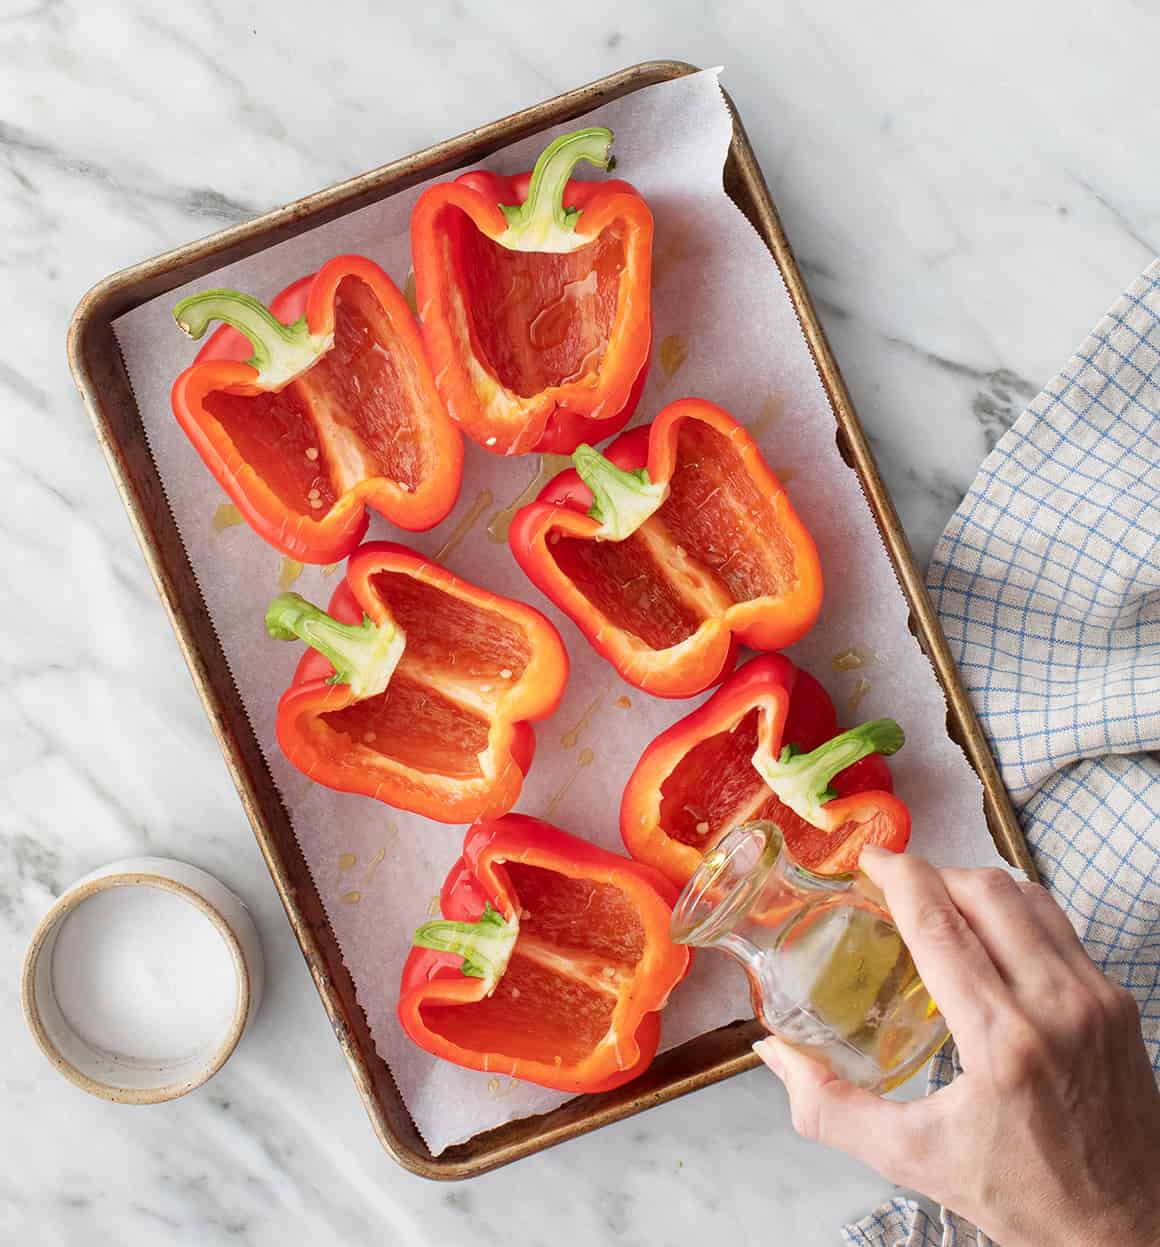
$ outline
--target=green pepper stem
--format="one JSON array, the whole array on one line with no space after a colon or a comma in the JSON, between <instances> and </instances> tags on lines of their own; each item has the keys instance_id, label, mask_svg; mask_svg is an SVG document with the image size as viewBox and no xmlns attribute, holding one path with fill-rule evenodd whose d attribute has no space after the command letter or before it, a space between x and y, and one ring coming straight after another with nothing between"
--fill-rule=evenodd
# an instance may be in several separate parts
<instances>
[{"instance_id":1,"label":"green pepper stem","mask_svg":"<svg viewBox=\"0 0 1160 1247\"><path fill-rule=\"evenodd\" d=\"M662 506L668 494L668 484L651 483L646 467L628 471L620 468L591 446L582 443L572 455L572 462L582 480L592 493L593 501L588 514L601 523L602 529L595 536L595 540L622 541L634 532Z\"/></svg>"},{"instance_id":2,"label":"green pepper stem","mask_svg":"<svg viewBox=\"0 0 1160 1247\"><path fill-rule=\"evenodd\" d=\"M609 151L613 140L612 130L602 127L593 127L557 137L540 155L532 172L526 200L521 205L500 205L509 226L497 241L508 249L521 251L566 252L574 250L588 241L575 235L575 226L581 210L563 207L563 198L569 180L577 164L584 160L608 171L614 164Z\"/></svg>"},{"instance_id":3,"label":"green pepper stem","mask_svg":"<svg viewBox=\"0 0 1160 1247\"><path fill-rule=\"evenodd\" d=\"M441 920L426 923L417 930L413 938L414 946L455 954L463 958L462 971L465 976L485 979L486 994L491 994L507 967L518 933L518 919L505 920L488 902L480 919L474 922Z\"/></svg>"},{"instance_id":4,"label":"green pepper stem","mask_svg":"<svg viewBox=\"0 0 1160 1247\"><path fill-rule=\"evenodd\" d=\"M873 753L891 755L903 746L905 736L899 724L891 719L880 719L862 724L831 739L809 753L796 753L793 745L785 746L776 762L762 747L755 752L752 761L764 781L781 802L809 823L816 824L822 806L837 795L828 787L838 773Z\"/></svg>"},{"instance_id":5,"label":"green pepper stem","mask_svg":"<svg viewBox=\"0 0 1160 1247\"><path fill-rule=\"evenodd\" d=\"M336 669L328 682L348 684L357 699L373 697L385 691L405 648L405 635L393 621L376 626L366 615L360 625L349 625L340 623L296 593L282 593L270 603L265 616L267 634L277 640L300 639L326 657Z\"/></svg>"},{"instance_id":6,"label":"green pepper stem","mask_svg":"<svg viewBox=\"0 0 1160 1247\"><path fill-rule=\"evenodd\" d=\"M261 384L271 390L280 389L311 366L333 344L333 334L317 335L309 334L305 316L290 325L283 324L260 300L239 291L216 289L192 295L182 300L175 306L173 314L180 328L192 338L200 339L213 321L222 321L247 337L253 353L247 362L258 371Z\"/></svg>"}]
</instances>

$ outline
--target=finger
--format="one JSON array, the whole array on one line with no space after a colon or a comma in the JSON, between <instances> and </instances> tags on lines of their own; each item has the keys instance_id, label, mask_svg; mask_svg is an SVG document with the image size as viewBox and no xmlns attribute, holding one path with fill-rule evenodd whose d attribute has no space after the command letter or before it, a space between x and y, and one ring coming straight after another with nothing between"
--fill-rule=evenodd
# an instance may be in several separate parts
<instances>
[{"instance_id":1,"label":"finger","mask_svg":"<svg viewBox=\"0 0 1160 1247\"><path fill-rule=\"evenodd\" d=\"M865 1163L891 1181L903 1185L915 1185L915 1165L928 1151L924 1115L907 1113L920 1105L888 1101L835 1076L829 1069L771 1035L753 1044L754 1051L786 1087L794 1128L799 1135L837 1149Z\"/></svg>"},{"instance_id":2,"label":"finger","mask_svg":"<svg viewBox=\"0 0 1160 1247\"><path fill-rule=\"evenodd\" d=\"M1012 876L1001 869L951 869L940 872L949 896L966 920L1006 982L1024 1003L1055 999L1074 982L1075 974L1060 952L1056 941L1040 919L1037 910Z\"/></svg>"},{"instance_id":3,"label":"finger","mask_svg":"<svg viewBox=\"0 0 1160 1247\"><path fill-rule=\"evenodd\" d=\"M1069 919L1042 884L1024 880L1016 882L1018 889L1035 912L1038 919L1060 953L1065 956L1071 953L1079 953L1090 965L1090 959Z\"/></svg>"},{"instance_id":4,"label":"finger","mask_svg":"<svg viewBox=\"0 0 1160 1247\"><path fill-rule=\"evenodd\" d=\"M1103 985L1107 980L1092 960L1066 914L1042 884L1028 881L1019 881L1018 887L1028 901L1062 957L1083 981L1093 985Z\"/></svg>"},{"instance_id":5,"label":"finger","mask_svg":"<svg viewBox=\"0 0 1160 1247\"><path fill-rule=\"evenodd\" d=\"M861 853L859 865L883 893L888 908L926 986L953 1033L966 1062L973 1052L983 1051L995 1018L1014 1007L1011 994L983 945L951 899L938 871L923 859L911 854L895 854L869 845Z\"/></svg>"}]
</instances>

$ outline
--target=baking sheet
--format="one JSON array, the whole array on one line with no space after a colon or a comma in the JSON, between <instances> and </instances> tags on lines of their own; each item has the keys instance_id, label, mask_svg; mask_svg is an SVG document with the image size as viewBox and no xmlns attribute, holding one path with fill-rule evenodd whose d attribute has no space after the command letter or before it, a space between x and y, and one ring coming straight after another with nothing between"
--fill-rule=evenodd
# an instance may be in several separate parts
<instances>
[{"instance_id":1,"label":"baking sheet","mask_svg":"<svg viewBox=\"0 0 1160 1247\"><path fill-rule=\"evenodd\" d=\"M720 178L733 127L712 70L647 88L495 154L487 164L505 173L527 168L554 133L599 121L615 130L618 170L647 196L657 221L654 260L655 360L638 418L648 419L666 402L690 394L712 398L749 426L818 542L826 581L826 601L819 625L789 653L825 683L846 722L888 714L900 719L911 739L893 763L897 790L914 811L914 848L941 863L1001 864L983 822L981 786L963 754L945 735L946 707L936 677L907 629L908 610L855 475L837 454L833 416L776 267L755 231L723 192ZM171 308L184 292L234 285L266 298L342 250L368 254L403 287L410 269L408 219L421 185L233 265L127 313L114 327L172 509L241 695L280 788L375 1038L420 1131L434 1152L511 1119L548 1110L568 1096L440 1063L412 1046L394 1020L398 978L413 928L424 919L462 842L462 831L312 785L282 759L274 737L274 710L301 650L266 638L262 622L268 599L285 586L324 604L342 569L297 568L242 526L171 416L168 395L173 379L195 352L172 323ZM574 664L568 690L557 716L538 727L538 753L518 807L617 850L620 791L645 744L699 701L661 702L625 685L524 578L502 542L506 519L540 476L537 456L498 460L468 442L462 496L454 513L432 533L402 535L376 516L367 536L399 539L489 588L543 608L561 630ZM665 1012L662 1045L667 1048L750 1012L742 978L725 959L704 955Z\"/></svg>"}]
</instances>

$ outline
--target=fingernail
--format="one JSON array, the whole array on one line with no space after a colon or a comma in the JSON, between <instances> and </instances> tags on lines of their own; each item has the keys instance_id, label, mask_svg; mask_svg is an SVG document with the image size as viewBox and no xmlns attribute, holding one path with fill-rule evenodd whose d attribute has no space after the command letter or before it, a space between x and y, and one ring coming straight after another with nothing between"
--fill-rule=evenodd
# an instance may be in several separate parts
<instances>
[{"instance_id":1,"label":"fingernail","mask_svg":"<svg viewBox=\"0 0 1160 1247\"><path fill-rule=\"evenodd\" d=\"M753 1050L767 1067L780 1079L784 1081L784 1067L780 1050L780 1045L773 1037L767 1037L755 1042L752 1046Z\"/></svg>"},{"instance_id":2,"label":"fingernail","mask_svg":"<svg viewBox=\"0 0 1160 1247\"><path fill-rule=\"evenodd\" d=\"M867 844L861 849L859 857L859 865L870 862L871 863L882 860L892 855L888 851L877 845L871 844Z\"/></svg>"}]
</instances>

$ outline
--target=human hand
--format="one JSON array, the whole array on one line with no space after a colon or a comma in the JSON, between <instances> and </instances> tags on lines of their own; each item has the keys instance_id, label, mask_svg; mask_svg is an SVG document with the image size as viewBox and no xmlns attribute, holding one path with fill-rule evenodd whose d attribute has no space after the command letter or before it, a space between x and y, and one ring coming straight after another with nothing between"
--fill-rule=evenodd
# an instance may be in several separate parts
<instances>
[{"instance_id":1,"label":"human hand","mask_svg":"<svg viewBox=\"0 0 1160 1247\"><path fill-rule=\"evenodd\" d=\"M828 1069L772 1037L754 1047L786 1086L797 1133L855 1156L897 1184L918 1190L977 1225L1004 1247L1156 1247L1160 1242L1160 1096L1143 1041L1133 995L1110 982L1091 962L1065 915L1040 885L1017 882L1001 870L936 869L917 856L865 848L859 864L880 889L923 979L955 1038L964 1072L952 1084L919 1101L890 1102L835 1077Z\"/></svg>"}]
</instances>

